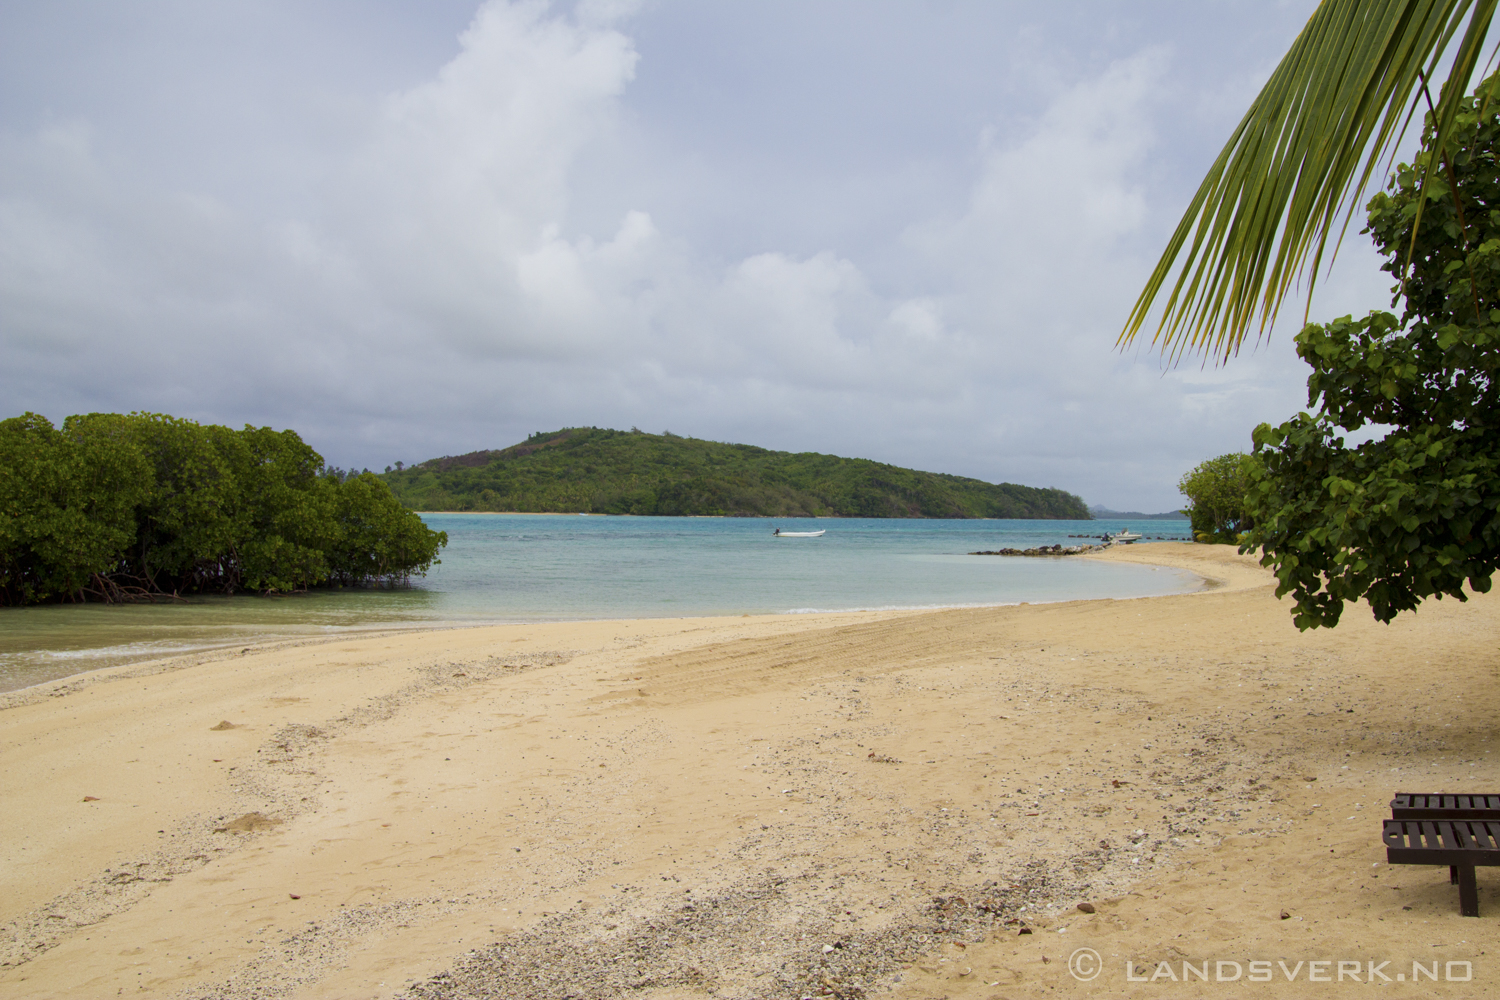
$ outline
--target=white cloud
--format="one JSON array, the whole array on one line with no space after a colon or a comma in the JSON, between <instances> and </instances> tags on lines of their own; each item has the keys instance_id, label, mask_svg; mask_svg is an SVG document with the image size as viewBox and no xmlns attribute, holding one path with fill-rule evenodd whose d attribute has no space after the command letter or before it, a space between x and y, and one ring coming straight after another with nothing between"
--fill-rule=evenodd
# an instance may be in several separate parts
<instances>
[{"instance_id":1,"label":"white cloud","mask_svg":"<svg viewBox=\"0 0 1500 1000\"><path fill-rule=\"evenodd\" d=\"M1175 71L1165 48L1089 66L1019 124L973 128L967 198L912 197L902 236L873 246L835 235L813 248L772 244L734 256L659 221L705 199L697 189L675 202L669 180L677 169L705 184L702 163L679 163L680 148L652 157L652 130L629 100L642 59L631 33L633 4L590 0L567 13L536 0L480 6L453 56L426 80L373 102L344 148L311 156L297 197L211 197L212 184L153 187L119 164L121 149L100 145L86 120L0 136L0 391L55 416L83 409L159 409L229 423L246 420L299 428L334 461L375 465L510 443L526 432L572 423L646 427L788 448L841 452L979 477L1068 487L1112 506L1172 506L1177 476L1199 458L1244 445L1256 420L1288 415L1301 401L1300 377L1285 338L1224 372L1171 372L1109 349L1155 249L1143 233L1162 211L1141 179L1171 142L1161 111ZM590 212L578 212L581 175L615 192L590 189ZM753 199L727 185L716 197ZM819 204L794 206L816 220Z\"/></svg>"},{"instance_id":2,"label":"white cloud","mask_svg":"<svg viewBox=\"0 0 1500 1000\"><path fill-rule=\"evenodd\" d=\"M462 50L432 81L390 99L370 144L330 184L333 209L325 225L342 252L356 259L375 293L421 334L462 350L491 355L553 355L577 347L584 332L597 332L601 318L593 289L584 287L580 255L608 263L639 250L650 234L649 218L632 214L614 245L596 254L587 238L572 249L558 236L568 213L568 173L580 152L616 112L618 98L633 75L637 58L629 39L603 22L580 24L549 14L546 4L492 2L483 6L461 38Z\"/></svg>"}]
</instances>

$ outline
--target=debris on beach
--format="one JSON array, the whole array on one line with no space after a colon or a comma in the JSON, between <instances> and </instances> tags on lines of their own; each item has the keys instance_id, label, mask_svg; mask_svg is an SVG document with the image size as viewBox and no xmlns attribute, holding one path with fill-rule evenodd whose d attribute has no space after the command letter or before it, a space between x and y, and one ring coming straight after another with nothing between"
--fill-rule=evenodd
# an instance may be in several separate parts
<instances>
[{"instance_id":1,"label":"debris on beach","mask_svg":"<svg viewBox=\"0 0 1500 1000\"><path fill-rule=\"evenodd\" d=\"M282 820L266 816L259 812L249 812L213 830L217 833L253 833L276 826L281 824Z\"/></svg>"},{"instance_id":2,"label":"debris on beach","mask_svg":"<svg viewBox=\"0 0 1500 1000\"><path fill-rule=\"evenodd\" d=\"M1182 541L1191 541L1191 539L1184 536L1164 536L1160 535L1156 536L1147 536L1143 535L1138 540ZM1077 534L1071 533L1066 536L1072 538L1098 538L1101 536L1082 534Z\"/></svg>"},{"instance_id":3,"label":"debris on beach","mask_svg":"<svg viewBox=\"0 0 1500 1000\"><path fill-rule=\"evenodd\" d=\"M1059 556L1079 554L1099 550L1104 546L1087 545L1067 546L1056 544L1026 549L1006 548L998 550L989 550L972 552L968 554L975 555L1024 556Z\"/></svg>"}]
</instances>

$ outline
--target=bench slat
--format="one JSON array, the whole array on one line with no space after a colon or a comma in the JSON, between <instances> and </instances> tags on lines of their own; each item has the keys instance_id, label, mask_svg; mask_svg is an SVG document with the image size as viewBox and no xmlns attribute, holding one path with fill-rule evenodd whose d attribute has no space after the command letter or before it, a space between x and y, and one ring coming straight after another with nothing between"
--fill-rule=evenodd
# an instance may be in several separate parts
<instances>
[{"instance_id":1,"label":"bench slat","mask_svg":"<svg viewBox=\"0 0 1500 1000\"><path fill-rule=\"evenodd\" d=\"M1440 864L1474 866L1500 866L1500 822L1390 819L1383 821L1382 838L1387 848L1388 862L1394 864Z\"/></svg>"},{"instance_id":2,"label":"bench slat","mask_svg":"<svg viewBox=\"0 0 1500 1000\"><path fill-rule=\"evenodd\" d=\"M1416 793L1397 793L1390 803L1392 818L1412 820L1429 819L1491 819L1500 820L1500 794Z\"/></svg>"}]
</instances>

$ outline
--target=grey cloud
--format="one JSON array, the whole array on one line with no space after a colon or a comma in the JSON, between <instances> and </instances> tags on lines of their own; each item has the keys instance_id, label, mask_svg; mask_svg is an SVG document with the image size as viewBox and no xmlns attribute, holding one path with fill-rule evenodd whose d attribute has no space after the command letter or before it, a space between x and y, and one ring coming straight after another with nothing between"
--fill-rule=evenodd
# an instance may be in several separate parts
<instances>
[{"instance_id":1,"label":"grey cloud","mask_svg":"<svg viewBox=\"0 0 1500 1000\"><path fill-rule=\"evenodd\" d=\"M338 75L305 58L257 104L262 71L241 51L233 59L249 83L215 80L205 91L234 109L242 128L216 123L209 148L157 121L130 139L131 110L86 89L51 115L11 102L0 125L0 387L13 410L157 409L208 420L296 426L334 463L377 466L510 443L528 432L573 423L627 426L867 457L962 474L1064 487L1117 507L1173 507L1176 477L1201 458L1246 445L1254 422L1285 417L1302 404L1302 376L1285 331L1226 370L1164 372L1151 354L1113 352L1114 335L1193 179L1238 111L1234 105L1290 39L1299 11L1293 9L1208 87L1194 83L1215 18L1172 6L1103 5L1095 32L1069 42L1086 8L1002 6L888 7L889 25L859 6L713 11L694 5L589 3L574 8L494 1L449 25L420 24L419 40L388 73L343 51ZM1367 252L1349 251L1320 299L1343 312L1384 303ZM173 59L141 92L194 83ZM685 46L723 53L733 29L740 52L713 65ZM1220 18L1259 23L1257 5L1229 5ZM402 51L398 35L368 32L360 44ZM977 25L997 29L990 50L966 37ZM159 170L163 135L184 158ZM284 102L305 81L307 109ZM266 18L307 18L272 5Z\"/></svg>"}]
</instances>

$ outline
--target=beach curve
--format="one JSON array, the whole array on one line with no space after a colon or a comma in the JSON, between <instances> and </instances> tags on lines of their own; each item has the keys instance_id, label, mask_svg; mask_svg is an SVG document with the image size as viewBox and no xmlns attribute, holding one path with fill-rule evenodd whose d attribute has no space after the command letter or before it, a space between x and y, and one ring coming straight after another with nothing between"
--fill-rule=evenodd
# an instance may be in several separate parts
<instances>
[{"instance_id":1,"label":"beach curve","mask_svg":"<svg viewBox=\"0 0 1500 1000\"><path fill-rule=\"evenodd\" d=\"M1485 752L1495 707L1492 652L1500 605L1488 597L1432 605L1385 627L1352 612L1338 630L1297 633L1266 572L1228 547L1150 545L1107 551L1105 557L1190 569L1224 586L1183 596L944 611L498 626L289 644L170 663L171 669L113 668L47 686L0 712L3 947L0 981L8 995L320 996L598 996L953 995L1114 995L1126 982L1077 983L1063 965L1075 945L1090 943L1105 955L1199 959L1229 948L1320 954L1357 939L1365 949L1469 959L1445 872L1383 869L1378 804L1409 779L1500 783ZM1481 875L1482 907L1497 904Z\"/></svg>"}]
</instances>

